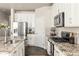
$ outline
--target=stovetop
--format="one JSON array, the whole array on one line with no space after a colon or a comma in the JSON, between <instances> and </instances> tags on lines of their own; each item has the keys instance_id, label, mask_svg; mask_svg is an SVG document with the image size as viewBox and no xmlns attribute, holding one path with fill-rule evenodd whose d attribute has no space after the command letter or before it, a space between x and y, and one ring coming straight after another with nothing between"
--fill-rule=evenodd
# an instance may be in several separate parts
<instances>
[{"instance_id":1,"label":"stovetop","mask_svg":"<svg viewBox=\"0 0 79 59\"><path fill-rule=\"evenodd\" d=\"M70 32L62 31L61 33L61 37L55 36L50 36L51 39L56 42L68 42L70 38Z\"/></svg>"},{"instance_id":2,"label":"stovetop","mask_svg":"<svg viewBox=\"0 0 79 59\"><path fill-rule=\"evenodd\" d=\"M66 39L64 39L60 37L52 37L51 39L56 42L68 42L68 40Z\"/></svg>"}]
</instances>

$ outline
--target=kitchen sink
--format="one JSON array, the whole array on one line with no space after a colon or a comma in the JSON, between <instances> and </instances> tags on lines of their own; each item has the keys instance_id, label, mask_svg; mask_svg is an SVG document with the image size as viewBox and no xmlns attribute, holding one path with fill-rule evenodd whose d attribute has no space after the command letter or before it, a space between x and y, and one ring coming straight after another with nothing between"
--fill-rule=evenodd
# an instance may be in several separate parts
<instances>
[{"instance_id":1,"label":"kitchen sink","mask_svg":"<svg viewBox=\"0 0 79 59\"><path fill-rule=\"evenodd\" d=\"M15 40L14 44L12 41L13 40L9 40L6 42L3 41L5 40L0 40L0 44L5 46L16 45L18 45L16 44L20 41L19 40Z\"/></svg>"}]
</instances>

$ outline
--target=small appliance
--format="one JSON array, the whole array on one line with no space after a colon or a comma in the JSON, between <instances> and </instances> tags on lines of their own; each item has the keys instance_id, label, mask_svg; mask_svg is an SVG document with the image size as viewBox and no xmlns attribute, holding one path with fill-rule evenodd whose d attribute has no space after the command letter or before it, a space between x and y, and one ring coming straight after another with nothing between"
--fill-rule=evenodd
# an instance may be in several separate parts
<instances>
[{"instance_id":1,"label":"small appliance","mask_svg":"<svg viewBox=\"0 0 79 59\"><path fill-rule=\"evenodd\" d=\"M64 14L65 16L64 12L62 12L60 13L54 17L54 25L57 27L64 27L64 21L65 19Z\"/></svg>"}]
</instances>

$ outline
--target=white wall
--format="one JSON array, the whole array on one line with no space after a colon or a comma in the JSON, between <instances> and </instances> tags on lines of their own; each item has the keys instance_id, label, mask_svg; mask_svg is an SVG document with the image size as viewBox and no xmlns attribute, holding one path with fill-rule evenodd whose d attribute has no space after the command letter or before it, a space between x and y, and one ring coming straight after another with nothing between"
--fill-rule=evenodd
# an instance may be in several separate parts
<instances>
[{"instance_id":1,"label":"white wall","mask_svg":"<svg viewBox=\"0 0 79 59\"><path fill-rule=\"evenodd\" d=\"M36 46L38 46L46 49L47 47L47 42L46 38L47 40L46 36L49 32L49 30L51 26L51 7L49 6L44 6L46 7L42 7L35 10L36 15L35 24L35 29L36 37L35 42Z\"/></svg>"}]
</instances>

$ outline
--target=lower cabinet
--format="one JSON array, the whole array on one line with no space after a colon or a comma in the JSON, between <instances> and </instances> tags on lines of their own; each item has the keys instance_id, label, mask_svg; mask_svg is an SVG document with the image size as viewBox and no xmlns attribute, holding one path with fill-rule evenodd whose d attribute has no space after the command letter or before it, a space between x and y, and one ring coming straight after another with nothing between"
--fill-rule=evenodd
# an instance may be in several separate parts
<instances>
[{"instance_id":1,"label":"lower cabinet","mask_svg":"<svg viewBox=\"0 0 79 59\"><path fill-rule=\"evenodd\" d=\"M47 52L50 56L51 55L50 50L50 43L51 42L47 41Z\"/></svg>"},{"instance_id":2,"label":"lower cabinet","mask_svg":"<svg viewBox=\"0 0 79 59\"><path fill-rule=\"evenodd\" d=\"M55 45L54 47L54 56L65 56Z\"/></svg>"},{"instance_id":3,"label":"lower cabinet","mask_svg":"<svg viewBox=\"0 0 79 59\"><path fill-rule=\"evenodd\" d=\"M35 38L36 40L35 35L36 34L28 34L27 37L27 42L26 47L27 45L36 46L38 44L35 44L35 40L36 42Z\"/></svg>"},{"instance_id":4,"label":"lower cabinet","mask_svg":"<svg viewBox=\"0 0 79 59\"><path fill-rule=\"evenodd\" d=\"M60 54L58 50L54 49L54 56L59 56Z\"/></svg>"},{"instance_id":5,"label":"lower cabinet","mask_svg":"<svg viewBox=\"0 0 79 59\"><path fill-rule=\"evenodd\" d=\"M17 54L17 50L15 50L9 55L14 56L19 56Z\"/></svg>"},{"instance_id":6,"label":"lower cabinet","mask_svg":"<svg viewBox=\"0 0 79 59\"><path fill-rule=\"evenodd\" d=\"M14 56L24 56L25 54L24 42L21 43L21 44L16 47L14 51L11 51L13 52L9 55Z\"/></svg>"},{"instance_id":7,"label":"lower cabinet","mask_svg":"<svg viewBox=\"0 0 79 59\"><path fill-rule=\"evenodd\" d=\"M17 48L17 55L19 56L23 56L24 54L24 44L22 42Z\"/></svg>"}]
</instances>

